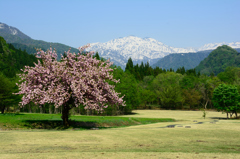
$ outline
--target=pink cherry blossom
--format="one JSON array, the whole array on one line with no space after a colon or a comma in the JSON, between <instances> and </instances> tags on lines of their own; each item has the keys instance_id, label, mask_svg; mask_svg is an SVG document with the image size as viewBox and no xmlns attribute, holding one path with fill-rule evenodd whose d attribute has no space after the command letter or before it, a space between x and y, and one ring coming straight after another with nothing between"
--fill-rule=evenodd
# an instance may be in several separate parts
<instances>
[{"instance_id":1,"label":"pink cherry blossom","mask_svg":"<svg viewBox=\"0 0 240 159\"><path fill-rule=\"evenodd\" d=\"M61 62L57 61L57 56L56 51L51 48L45 52L41 50L38 51L36 57L42 59L41 63L38 59L38 63L33 67L26 66L22 74L19 75L21 78L19 86L20 91L16 94L23 94L22 100L20 103L22 107L32 101L36 104L42 105L46 103L53 103L56 108L63 106L64 107L68 107L68 111L74 106L78 107L82 103L85 107L85 109L92 109L101 112L110 105L120 106L119 105L125 106L125 102L123 101L123 97L119 98L119 93L115 92L114 86L109 84L108 81L119 82L119 80L113 79L113 75L110 73L114 70L110 67L112 63L108 61L103 62L93 57L94 52L87 53L86 55L82 55L82 53L89 45L79 48L80 53L76 54L70 53L70 48L66 53L67 56L62 58Z\"/></svg>"}]
</instances>

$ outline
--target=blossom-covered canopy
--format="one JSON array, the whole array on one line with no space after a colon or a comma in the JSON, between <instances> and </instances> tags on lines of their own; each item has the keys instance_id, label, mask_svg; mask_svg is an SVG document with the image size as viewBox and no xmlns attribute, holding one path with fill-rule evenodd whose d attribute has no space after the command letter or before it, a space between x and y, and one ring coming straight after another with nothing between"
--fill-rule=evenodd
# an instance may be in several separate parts
<instances>
[{"instance_id":1,"label":"blossom-covered canopy","mask_svg":"<svg viewBox=\"0 0 240 159\"><path fill-rule=\"evenodd\" d=\"M42 59L41 63L38 59L37 65L35 62L35 67L24 66L25 68L20 76L21 78L19 86L20 91L16 94L23 94L22 101L19 103L23 106L27 104L32 101L36 104L42 105L46 103L54 103L56 108L61 106L67 103L71 100L77 108L81 104L85 105L85 109L93 109L102 112L103 108L107 108L109 104L112 105L125 105L125 102L123 101L123 97L120 98L118 93L114 91L114 86L107 82L112 81L117 83L118 81L114 79L111 73L113 69L109 67L113 64L108 60L104 62L97 59L93 57L94 52L86 53L84 56L82 53L84 49L89 46L85 46L79 49L79 54L70 53L70 48L65 57L62 56L61 62L57 61L57 56L56 51L51 48L46 52L41 50L37 52L37 57Z\"/></svg>"}]
</instances>

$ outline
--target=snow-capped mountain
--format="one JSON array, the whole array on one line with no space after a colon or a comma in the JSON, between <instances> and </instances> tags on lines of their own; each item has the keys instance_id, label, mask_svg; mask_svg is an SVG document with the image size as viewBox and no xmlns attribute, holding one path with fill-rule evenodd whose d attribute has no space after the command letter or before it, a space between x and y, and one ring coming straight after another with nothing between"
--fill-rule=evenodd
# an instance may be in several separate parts
<instances>
[{"instance_id":1,"label":"snow-capped mountain","mask_svg":"<svg viewBox=\"0 0 240 159\"><path fill-rule=\"evenodd\" d=\"M129 36L127 37L119 38L103 43L91 43L90 46L92 46L86 50L89 51L93 51L98 52L100 56L106 58L106 59L110 58L110 59L115 65L119 65L124 69L128 59L131 57L134 63L134 64L139 63L143 61L144 63L148 61L151 65L152 64L157 61L161 58L172 53L187 53L191 52L194 53L200 51L207 50L211 50L215 49L219 46L224 45L228 45L234 48L240 48L240 42L230 43L221 43L207 44L202 47L198 49L188 48L176 48L169 46L166 45L152 38L141 38L134 36Z\"/></svg>"},{"instance_id":2,"label":"snow-capped mountain","mask_svg":"<svg viewBox=\"0 0 240 159\"><path fill-rule=\"evenodd\" d=\"M90 46L92 46L86 50L89 51L93 51L98 52L100 56L105 58L108 59L108 58L117 65L120 65L121 67L125 67L127 60L131 57L134 63L140 63L141 61L145 62L149 61L149 63L152 63L157 60L171 53L180 53L195 52L197 51L191 48L190 49L178 48L170 47L152 38L141 38L134 36L127 36L129 37L125 37L111 40L111 41L104 43L91 43Z\"/></svg>"}]
</instances>

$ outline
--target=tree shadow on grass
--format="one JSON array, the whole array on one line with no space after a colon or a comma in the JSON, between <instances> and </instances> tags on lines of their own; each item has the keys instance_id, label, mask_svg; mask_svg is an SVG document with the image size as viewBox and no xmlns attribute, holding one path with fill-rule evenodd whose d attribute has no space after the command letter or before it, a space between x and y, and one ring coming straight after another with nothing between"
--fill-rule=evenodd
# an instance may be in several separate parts
<instances>
[{"instance_id":1,"label":"tree shadow on grass","mask_svg":"<svg viewBox=\"0 0 240 159\"><path fill-rule=\"evenodd\" d=\"M136 115L140 113L129 112L124 114L125 115Z\"/></svg>"},{"instance_id":2,"label":"tree shadow on grass","mask_svg":"<svg viewBox=\"0 0 240 159\"><path fill-rule=\"evenodd\" d=\"M69 121L70 125L68 128L64 127L62 120L24 120L24 126L31 129L44 129L53 130L51 129L58 130L63 130L71 128L74 130L93 130L102 129L111 128L109 127L103 127L98 125L97 123L93 122L84 122L71 120Z\"/></svg>"},{"instance_id":3,"label":"tree shadow on grass","mask_svg":"<svg viewBox=\"0 0 240 159\"><path fill-rule=\"evenodd\" d=\"M209 118L213 119L226 120L228 118L220 117L209 117Z\"/></svg>"}]
</instances>

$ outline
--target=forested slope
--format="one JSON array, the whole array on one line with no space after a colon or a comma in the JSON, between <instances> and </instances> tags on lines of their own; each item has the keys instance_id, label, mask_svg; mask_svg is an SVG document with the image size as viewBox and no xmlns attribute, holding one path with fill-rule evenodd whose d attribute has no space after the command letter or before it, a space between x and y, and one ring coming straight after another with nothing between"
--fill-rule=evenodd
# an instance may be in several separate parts
<instances>
[{"instance_id":1,"label":"forested slope","mask_svg":"<svg viewBox=\"0 0 240 159\"><path fill-rule=\"evenodd\" d=\"M29 65L27 66L32 66L34 65L33 62L37 62L37 58L33 55L29 55L26 51L22 51L21 49L17 49L11 44L7 44L3 37L0 36L0 72L1 72L6 76L11 78L16 76L16 72L17 74L20 70L21 69L25 67L23 66Z\"/></svg>"},{"instance_id":2,"label":"forested slope","mask_svg":"<svg viewBox=\"0 0 240 159\"><path fill-rule=\"evenodd\" d=\"M223 45L212 51L207 58L200 62L200 64L195 68L198 73L199 70L201 74L203 74L210 75L212 72L215 75L219 74L219 73L224 71L226 68L231 66L236 67L240 67L240 54L234 49L226 45Z\"/></svg>"}]
</instances>

